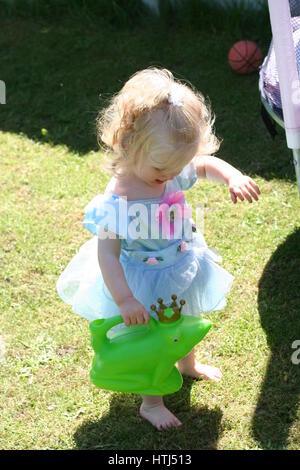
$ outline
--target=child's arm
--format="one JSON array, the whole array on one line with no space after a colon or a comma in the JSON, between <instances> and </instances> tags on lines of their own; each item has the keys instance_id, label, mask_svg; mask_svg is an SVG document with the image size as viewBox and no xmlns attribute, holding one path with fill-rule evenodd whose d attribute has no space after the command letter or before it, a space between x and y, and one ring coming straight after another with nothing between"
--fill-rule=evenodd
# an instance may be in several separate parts
<instances>
[{"instance_id":1,"label":"child's arm","mask_svg":"<svg viewBox=\"0 0 300 470\"><path fill-rule=\"evenodd\" d=\"M126 326L137 324L141 324L149 321L149 314L142 304L135 299L126 281L121 263L120 263L119 259L121 247L121 239L117 239L107 238L103 240L98 237L98 258L99 264L104 281L110 292L115 302L118 306Z\"/></svg>"},{"instance_id":2,"label":"child's arm","mask_svg":"<svg viewBox=\"0 0 300 470\"><path fill-rule=\"evenodd\" d=\"M242 175L242 173L238 170L223 160L213 156L205 156L203 157L197 157L196 164L196 170L198 178L206 178L216 182L224 183L228 183L229 179L233 174L237 174Z\"/></svg>"},{"instance_id":3,"label":"child's arm","mask_svg":"<svg viewBox=\"0 0 300 470\"><path fill-rule=\"evenodd\" d=\"M98 239L98 258L99 264L103 278L116 304L118 305L125 299L133 296L133 295L127 284L121 264L119 260L121 245L121 239L112 239L108 238L103 240Z\"/></svg>"},{"instance_id":4,"label":"child's arm","mask_svg":"<svg viewBox=\"0 0 300 470\"><path fill-rule=\"evenodd\" d=\"M213 156L196 157L196 170L198 178L206 178L216 182L225 183L228 185L232 200L235 204L237 201L237 197L244 201L244 195L250 203L252 202L251 195L257 202L258 198L257 194L261 194L259 188L252 178L246 175L244 175L238 170L223 160Z\"/></svg>"}]
</instances>

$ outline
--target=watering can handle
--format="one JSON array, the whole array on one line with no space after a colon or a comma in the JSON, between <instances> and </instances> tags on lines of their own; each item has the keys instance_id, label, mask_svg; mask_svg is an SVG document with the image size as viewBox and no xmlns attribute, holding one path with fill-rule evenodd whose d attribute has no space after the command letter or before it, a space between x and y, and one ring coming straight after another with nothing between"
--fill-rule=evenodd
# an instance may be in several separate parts
<instances>
[{"instance_id":1,"label":"watering can handle","mask_svg":"<svg viewBox=\"0 0 300 470\"><path fill-rule=\"evenodd\" d=\"M118 324L123 323L124 321L123 317L120 315L112 318L116 321L113 322L113 326L117 325ZM154 318L150 315L148 324L151 329L156 326L157 322ZM144 322L143 324L129 325L129 327L132 326L144 326L145 324Z\"/></svg>"},{"instance_id":2,"label":"watering can handle","mask_svg":"<svg viewBox=\"0 0 300 470\"><path fill-rule=\"evenodd\" d=\"M121 315L117 315L110 318L105 319L100 328L102 332L106 334L110 329L119 324L124 322L124 320L122 316ZM151 329L155 328L157 324L157 321L150 315L149 323L148 324L150 328ZM96 327L97 330L98 329L97 325L93 325L98 321L96 320L97 321L90 323L90 327L94 332ZM144 326L146 324L141 324L140 326ZM134 326L138 326L140 325L132 325Z\"/></svg>"}]
</instances>

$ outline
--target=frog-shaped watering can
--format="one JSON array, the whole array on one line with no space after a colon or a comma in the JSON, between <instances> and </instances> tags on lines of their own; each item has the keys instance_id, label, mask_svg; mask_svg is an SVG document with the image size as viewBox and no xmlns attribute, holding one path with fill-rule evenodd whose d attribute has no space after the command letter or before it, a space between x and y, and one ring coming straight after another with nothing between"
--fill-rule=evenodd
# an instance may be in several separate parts
<instances>
[{"instance_id":1,"label":"frog-shaped watering can","mask_svg":"<svg viewBox=\"0 0 300 470\"><path fill-rule=\"evenodd\" d=\"M181 299L179 308L176 302L177 297L174 293L172 297L173 302L168 306L164 304L162 299L158 298L159 308L157 312L155 305L151 305L151 309L158 314L159 322L151 316L148 324L136 325L123 328L108 338L107 334L110 329L123 322L121 315L106 319L99 319L89 323L92 337L92 346L95 353L90 373L91 382L98 387L109 390L139 394L152 395L164 395L176 392L181 388L183 380L181 374L175 366L176 362L187 355L197 343L202 340L211 327L211 321L199 317L191 316L181 316L181 310L186 301Z\"/></svg>"}]
</instances>

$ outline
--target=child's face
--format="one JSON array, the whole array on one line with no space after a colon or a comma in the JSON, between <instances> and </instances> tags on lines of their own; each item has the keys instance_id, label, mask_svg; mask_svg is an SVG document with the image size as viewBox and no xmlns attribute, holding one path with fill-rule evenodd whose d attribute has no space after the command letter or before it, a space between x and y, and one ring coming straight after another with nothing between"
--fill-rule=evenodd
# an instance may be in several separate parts
<instances>
[{"instance_id":1,"label":"child's face","mask_svg":"<svg viewBox=\"0 0 300 470\"><path fill-rule=\"evenodd\" d=\"M140 171L136 168L134 170L135 175L140 179L149 185L154 187L155 186L163 185L167 180L171 180L181 172L182 170L176 172L173 170L171 171L166 168L162 169L157 168L154 166L146 162Z\"/></svg>"}]
</instances>

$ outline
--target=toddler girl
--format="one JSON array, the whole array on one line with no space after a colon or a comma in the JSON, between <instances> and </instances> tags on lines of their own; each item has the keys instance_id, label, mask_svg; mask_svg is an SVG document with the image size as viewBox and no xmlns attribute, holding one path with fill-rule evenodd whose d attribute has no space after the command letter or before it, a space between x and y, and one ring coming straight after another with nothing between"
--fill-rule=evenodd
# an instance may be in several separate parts
<instances>
[{"instance_id":1,"label":"toddler girl","mask_svg":"<svg viewBox=\"0 0 300 470\"><path fill-rule=\"evenodd\" d=\"M73 311L91 321L95 319L121 315L126 326L148 323L150 314L157 320L156 314L150 307L161 297L165 305L171 304L171 295L176 293L178 300L185 299L182 315L196 315L222 309L226 306L225 298L231 287L234 277L218 264L223 260L216 251L208 247L203 235L199 232L191 216L191 210L184 201L184 191L192 187L198 178L207 178L228 184L233 204L239 199L258 200L259 189L253 180L220 159L211 156L219 148L219 143L213 132L213 119L202 94L191 87L176 80L169 70L151 67L134 74L111 100L109 106L100 113L97 119L98 139L113 151L105 166L113 174L104 194L99 194L86 206L83 225L95 236L83 245L58 279L57 288L62 299L72 305ZM161 396L143 396L139 414L160 430L182 424L165 406ZM193 350L176 364L180 372L193 377L219 381L222 374L218 368L197 363Z\"/></svg>"}]
</instances>

